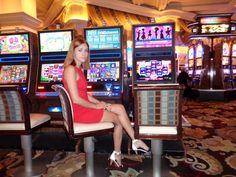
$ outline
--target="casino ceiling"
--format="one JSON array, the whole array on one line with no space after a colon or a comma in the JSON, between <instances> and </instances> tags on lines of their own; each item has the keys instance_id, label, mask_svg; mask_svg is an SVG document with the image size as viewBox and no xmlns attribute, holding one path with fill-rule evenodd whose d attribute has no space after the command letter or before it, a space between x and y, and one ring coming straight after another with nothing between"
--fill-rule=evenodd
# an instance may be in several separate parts
<instances>
[{"instance_id":1,"label":"casino ceiling","mask_svg":"<svg viewBox=\"0 0 236 177\"><path fill-rule=\"evenodd\" d=\"M205 14L228 13L233 13L232 19L236 21L236 0L74 0L74 2L83 3L89 4L112 9L126 12L144 16L157 18L155 17L166 18L171 17L184 19L190 21L194 21L194 17L199 14ZM55 18L62 8L63 4L69 0L37 0L37 18L43 21L47 18L49 18L48 15L51 15L51 18Z\"/></svg>"},{"instance_id":2,"label":"casino ceiling","mask_svg":"<svg viewBox=\"0 0 236 177\"><path fill-rule=\"evenodd\" d=\"M50 25L55 25L58 21L67 24L69 14L70 16L76 13L86 20L78 22L78 18L73 19L77 20L76 29L78 29L82 27L81 23L84 23L83 26L100 26L103 22L103 17L108 21L113 22L107 26L121 24L126 28L130 28L130 26L123 23L128 20L130 25L144 22L144 23L155 22L161 22L181 20L182 24L186 24L190 22L194 22L196 15L203 14L212 14L231 13L232 15L231 19L236 21L236 0L29 0L25 1L21 0L0 0L0 25L1 31L8 30L6 26L11 26L16 27L22 24L34 30L34 31L46 29L50 29ZM7 8L13 5L10 2L24 3L26 11L32 8L33 18L29 17L24 13L18 13L18 9L11 14L3 13L8 10L3 8L3 5L8 3ZM119 19L121 23L115 23L114 21L118 22ZM14 8L18 8L16 3ZM120 11L124 14L119 14ZM65 27L71 27L70 25Z\"/></svg>"}]
</instances>

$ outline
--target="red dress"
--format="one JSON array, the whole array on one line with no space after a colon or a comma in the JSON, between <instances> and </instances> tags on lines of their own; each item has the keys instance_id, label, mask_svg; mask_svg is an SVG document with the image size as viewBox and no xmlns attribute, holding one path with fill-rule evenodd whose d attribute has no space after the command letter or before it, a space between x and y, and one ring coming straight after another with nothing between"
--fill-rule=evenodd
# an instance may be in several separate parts
<instances>
[{"instance_id":1,"label":"red dress","mask_svg":"<svg viewBox=\"0 0 236 177\"><path fill-rule=\"evenodd\" d=\"M81 105L73 103L72 103L74 118L74 122L83 123L96 123L101 121L103 114L104 110L102 109L97 109L85 107ZM87 82L84 75L83 71L80 68L74 67L79 76L79 78L77 81L79 96L84 99L88 101L87 86ZM63 76L63 83L65 88L68 92L69 94L68 86L66 81Z\"/></svg>"}]
</instances>

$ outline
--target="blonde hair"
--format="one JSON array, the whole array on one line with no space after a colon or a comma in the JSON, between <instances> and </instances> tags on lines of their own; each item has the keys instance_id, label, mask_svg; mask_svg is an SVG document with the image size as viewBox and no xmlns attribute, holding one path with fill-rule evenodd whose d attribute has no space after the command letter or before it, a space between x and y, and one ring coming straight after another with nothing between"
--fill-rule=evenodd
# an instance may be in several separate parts
<instances>
[{"instance_id":1,"label":"blonde hair","mask_svg":"<svg viewBox=\"0 0 236 177\"><path fill-rule=\"evenodd\" d=\"M66 58L64 62L64 68L70 65L71 65L75 66L76 64L74 60L74 49L80 45L82 44L86 44L88 46L88 50L89 50L89 46L85 39L84 40L83 36L79 36L77 37L71 42L69 50L68 50ZM87 70L88 69L90 68L90 59L89 54L87 59L83 65L83 69Z\"/></svg>"}]
</instances>

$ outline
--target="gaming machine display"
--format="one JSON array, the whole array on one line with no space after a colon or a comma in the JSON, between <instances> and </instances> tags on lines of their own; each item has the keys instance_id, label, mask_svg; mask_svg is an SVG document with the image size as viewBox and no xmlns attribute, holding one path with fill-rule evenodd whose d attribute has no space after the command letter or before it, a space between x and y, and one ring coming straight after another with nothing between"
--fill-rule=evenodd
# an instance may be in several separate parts
<instances>
[{"instance_id":1,"label":"gaming machine display","mask_svg":"<svg viewBox=\"0 0 236 177\"><path fill-rule=\"evenodd\" d=\"M175 83L175 59L174 54L175 56L174 49L174 24L170 23L168 24L159 24L137 25L133 25L133 36L134 50L133 57L134 55L133 64L133 81L134 85L145 84L156 84Z\"/></svg>"},{"instance_id":2,"label":"gaming machine display","mask_svg":"<svg viewBox=\"0 0 236 177\"><path fill-rule=\"evenodd\" d=\"M191 78L193 78L194 74L194 64L195 52L195 48L193 44L190 46L189 45L188 54L188 73Z\"/></svg>"},{"instance_id":3,"label":"gaming machine display","mask_svg":"<svg viewBox=\"0 0 236 177\"><path fill-rule=\"evenodd\" d=\"M236 87L236 40L234 40L232 46L231 54L232 60L232 73L233 85L235 89Z\"/></svg>"},{"instance_id":4,"label":"gaming machine display","mask_svg":"<svg viewBox=\"0 0 236 177\"><path fill-rule=\"evenodd\" d=\"M88 89L95 97L99 97L102 99L116 100L115 101L121 100L122 93L123 89L123 78L122 74L123 72L122 68L123 62L123 56L122 52L123 48L122 41L123 28L120 26L113 26L115 27L95 28L85 28L84 33L90 49L90 68L87 72L86 75L88 83Z\"/></svg>"},{"instance_id":5,"label":"gaming machine display","mask_svg":"<svg viewBox=\"0 0 236 177\"><path fill-rule=\"evenodd\" d=\"M225 89L230 88L232 88L232 84L231 71L231 42L229 41L224 41L222 44L222 68L224 76L223 78L224 80L224 87Z\"/></svg>"},{"instance_id":6,"label":"gaming machine display","mask_svg":"<svg viewBox=\"0 0 236 177\"><path fill-rule=\"evenodd\" d=\"M36 69L37 63L37 44L35 43L36 39L36 35L32 33L16 33L0 34L0 85L19 85L22 90L28 94L31 94L34 87L35 79L36 75L32 71Z\"/></svg>"}]
</instances>

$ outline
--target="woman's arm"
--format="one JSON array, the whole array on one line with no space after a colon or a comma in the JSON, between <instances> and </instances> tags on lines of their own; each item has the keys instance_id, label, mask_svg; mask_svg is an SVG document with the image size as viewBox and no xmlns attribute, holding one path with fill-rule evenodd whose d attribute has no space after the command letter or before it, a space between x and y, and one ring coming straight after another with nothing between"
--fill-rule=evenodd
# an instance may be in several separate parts
<instances>
[{"instance_id":1,"label":"woman's arm","mask_svg":"<svg viewBox=\"0 0 236 177\"><path fill-rule=\"evenodd\" d=\"M109 111L110 111L111 107L111 104L109 103L105 103L107 102L97 100L95 97L93 97L91 93L88 93L88 98L90 102L97 104L102 104L103 105L103 109L105 109Z\"/></svg>"},{"instance_id":2,"label":"woman's arm","mask_svg":"<svg viewBox=\"0 0 236 177\"><path fill-rule=\"evenodd\" d=\"M76 72L74 66L69 66L65 68L64 73L64 79L66 80L68 87L69 92L73 103L81 105L85 107L99 109L104 109L104 105L102 103L98 102L90 102L80 97L78 91L77 80L79 79L79 75Z\"/></svg>"},{"instance_id":3,"label":"woman's arm","mask_svg":"<svg viewBox=\"0 0 236 177\"><path fill-rule=\"evenodd\" d=\"M90 102L95 103L96 103L96 104L100 102L99 100L98 100L94 97L93 97L91 93L88 93L88 98Z\"/></svg>"}]
</instances>

